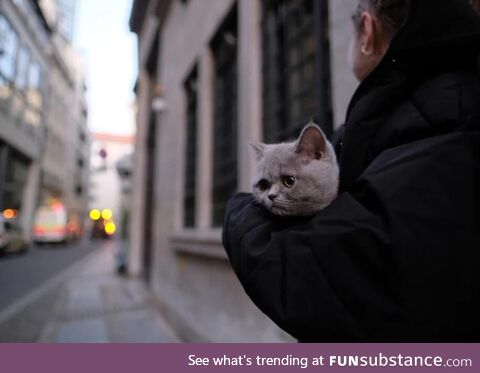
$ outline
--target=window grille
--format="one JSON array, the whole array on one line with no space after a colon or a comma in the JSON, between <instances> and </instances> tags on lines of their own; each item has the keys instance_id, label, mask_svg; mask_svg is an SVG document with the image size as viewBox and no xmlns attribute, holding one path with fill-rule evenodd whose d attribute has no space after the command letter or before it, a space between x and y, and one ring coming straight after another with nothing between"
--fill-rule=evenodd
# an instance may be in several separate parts
<instances>
[{"instance_id":1,"label":"window grille","mask_svg":"<svg viewBox=\"0 0 480 373\"><path fill-rule=\"evenodd\" d=\"M262 0L263 10L262 34L263 42L263 105L264 141L272 143L295 138L299 133L302 127L314 117L320 124L328 136L331 132L332 124L332 114L330 88L330 61L328 31L328 2L321 0Z\"/></svg>"},{"instance_id":2,"label":"window grille","mask_svg":"<svg viewBox=\"0 0 480 373\"><path fill-rule=\"evenodd\" d=\"M213 226L222 226L225 207L227 199L237 191L237 128L238 124L237 101L237 12L235 7L218 31L211 44L214 60L214 121L213 156L213 171L212 222Z\"/></svg>"}]
</instances>

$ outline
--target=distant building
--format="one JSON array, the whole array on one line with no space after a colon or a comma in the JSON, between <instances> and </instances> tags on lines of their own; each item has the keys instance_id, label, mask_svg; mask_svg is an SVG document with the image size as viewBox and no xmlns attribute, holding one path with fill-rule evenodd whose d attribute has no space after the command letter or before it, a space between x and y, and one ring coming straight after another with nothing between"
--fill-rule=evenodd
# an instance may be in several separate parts
<instances>
[{"instance_id":1,"label":"distant building","mask_svg":"<svg viewBox=\"0 0 480 373\"><path fill-rule=\"evenodd\" d=\"M84 220L88 212L88 195L90 168L90 148L91 138L88 127L88 108L86 98L85 69L83 61L70 45L66 45L65 53L70 55L64 57L68 62L73 80L73 90L69 92L71 93L70 103L66 111L63 113L64 117L65 168L65 183L64 196L66 205L70 212L70 215L76 216L80 221Z\"/></svg>"},{"instance_id":2,"label":"distant building","mask_svg":"<svg viewBox=\"0 0 480 373\"><path fill-rule=\"evenodd\" d=\"M187 341L282 341L291 340L255 307L245 294L231 269L221 244L221 229L226 200L237 191L249 191L254 165L248 146L249 141L277 142L296 137L303 126L314 116L328 135L343 121L347 104L357 84L347 66L347 47L352 27L350 18L357 0L218 0L200 1L172 0L168 1L134 0L130 25L139 38L139 73L136 88L138 110L134 165L129 268L133 274L143 275L157 296L169 320Z\"/></svg>"},{"instance_id":3,"label":"distant building","mask_svg":"<svg viewBox=\"0 0 480 373\"><path fill-rule=\"evenodd\" d=\"M0 3L0 189L0 211L9 208L18 210L26 238L30 237L32 220L37 207L53 200L64 203L68 212L83 220L86 211L88 182L89 138L87 127L87 106L85 98L85 78L81 61L70 45L59 37L56 29L57 11L53 0L5 0Z\"/></svg>"},{"instance_id":4,"label":"distant building","mask_svg":"<svg viewBox=\"0 0 480 373\"><path fill-rule=\"evenodd\" d=\"M133 153L134 137L130 136L104 133L94 133L92 139L91 154L90 187L90 198L89 205L90 209L108 209L112 211L114 221L120 223L124 212L125 185L118 172L117 168L119 162L126 162L125 158Z\"/></svg>"}]
</instances>

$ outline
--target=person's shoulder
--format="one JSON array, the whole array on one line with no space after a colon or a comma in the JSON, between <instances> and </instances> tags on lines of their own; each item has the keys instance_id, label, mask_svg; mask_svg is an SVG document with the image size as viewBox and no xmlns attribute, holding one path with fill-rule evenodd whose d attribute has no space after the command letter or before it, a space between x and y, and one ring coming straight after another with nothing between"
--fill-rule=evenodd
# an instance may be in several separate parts
<instances>
[{"instance_id":1,"label":"person's shoulder","mask_svg":"<svg viewBox=\"0 0 480 373\"><path fill-rule=\"evenodd\" d=\"M480 95L480 68L476 66L471 66L467 67L459 68L432 73L430 77L422 80L420 84L413 85L414 89L412 89L405 104L411 108L415 113L416 117L429 127L429 136L434 136L465 131L464 124L466 118L480 115L480 105L478 104ZM480 122L479 127L475 130L480 130Z\"/></svg>"},{"instance_id":2,"label":"person's shoulder","mask_svg":"<svg viewBox=\"0 0 480 373\"><path fill-rule=\"evenodd\" d=\"M391 180L406 180L410 178L420 179L425 178L433 180L431 176L436 173L449 177L453 177L459 169L456 165L461 164L467 165L475 161L473 155L473 150L480 146L480 140L474 140L464 141L470 135L461 131L457 131L423 138L386 149L375 158L364 172L360 179L367 179L380 177L389 179L394 189L396 182Z\"/></svg>"},{"instance_id":3,"label":"person's shoulder","mask_svg":"<svg viewBox=\"0 0 480 373\"><path fill-rule=\"evenodd\" d=\"M480 105L478 105L478 98L480 94L480 76L478 71L472 69L470 70L460 70L450 71L434 75L417 86L413 91L409 100L414 106L419 115L428 123L434 135L445 133L457 130L462 124L463 118L480 113Z\"/></svg>"}]
</instances>

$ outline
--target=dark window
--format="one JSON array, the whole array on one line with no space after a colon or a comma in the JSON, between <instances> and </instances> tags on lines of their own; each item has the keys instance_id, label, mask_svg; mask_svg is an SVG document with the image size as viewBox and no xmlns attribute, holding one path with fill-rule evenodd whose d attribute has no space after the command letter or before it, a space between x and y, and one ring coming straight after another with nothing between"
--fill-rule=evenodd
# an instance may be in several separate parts
<instances>
[{"instance_id":1,"label":"dark window","mask_svg":"<svg viewBox=\"0 0 480 373\"><path fill-rule=\"evenodd\" d=\"M29 82L29 70L31 54L29 49L25 46L21 45L18 52L17 69L15 79L15 86L16 90L14 93L12 103L12 113L15 119L20 123L24 123L24 118L27 113L27 98L26 100L28 86Z\"/></svg>"},{"instance_id":2,"label":"dark window","mask_svg":"<svg viewBox=\"0 0 480 373\"><path fill-rule=\"evenodd\" d=\"M185 177L184 202L184 227L194 227L195 223L196 187L196 165L197 143L197 108L198 96L197 92L198 88L197 70L196 67L185 82L186 108L186 154Z\"/></svg>"},{"instance_id":3,"label":"dark window","mask_svg":"<svg viewBox=\"0 0 480 373\"><path fill-rule=\"evenodd\" d=\"M0 204L1 208L21 209L22 205L24 187L25 187L27 180L28 167L29 163L24 157L7 146L0 144L0 190Z\"/></svg>"},{"instance_id":4,"label":"dark window","mask_svg":"<svg viewBox=\"0 0 480 373\"><path fill-rule=\"evenodd\" d=\"M80 196L81 195L83 194L83 187L81 185L77 185L75 188L75 193Z\"/></svg>"},{"instance_id":5,"label":"dark window","mask_svg":"<svg viewBox=\"0 0 480 373\"><path fill-rule=\"evenodd\" d=\"M221 226L223 222L224 211L227 199L237 190L237 69L237 12L235 7L217 33L211 44L214 58L215 71L214 84L214 121L213 156L213 211L212 222L214 226Z\"/></svg>"},{"instance_id":6,"label":"dark window","mask_svg":"<svg viewBox=\"0 0 480 373\"><path fill-rule=\"evenodd\" d=\"M32 58L29 71L27 88L25 90L25 97L27 104L27 108L25 112L24 122L32 126L36 127L40 125L42 120L44 106L45 86L45 82L42 78L43 75L42 70L38 62L33 58Z\"/></svg>"},{"instance_id":7,"label":"dark window","mask_svg":"<svg viewBox=\"0 0 480 373\"><path fill-rule=\"evenodd\" d=\"M12 97L14 75L15 77L16 58L19 41L18 35L4 15L0 13L0 109L7 111L9 110L9 103Z\"/></svg>"},{"instance_id":8,"label":"dark window","mask_svg":"<svg viewBox=\"0 0 480 373\"><path fill-rule=\"evenodd\" d=\"M29 67L30 65L31 53L27 46L22 45L19 50L18 55L17 71L16 76L15 85L18 90L23 92L27 89L29 81Z\"/></svg>"},{"instance_id":9,"label":"dark window","mask_svg":"<svg viewBox=\"0 0 480 373\"><path fill-rule=\"evenodd\" d=\"M321 0L263 0L263 20L262 24L263 44L263 108L264 138L265 142L278 142L296 137L302 127L314 117L327 134L331 134L332 122L332 114L330 92L330 78L328 28L328 2Z\"/></svg>"},{"instance_id":10,"label":"dark window","mask_svg":"<svg viewBox=\"0 0 480 373\"><path fill-rule=\"evenodd\" d=\"M148 73L151 78L156 78L157 74L159 55L159 49L160 35L157 31L157 33L155 37L154 43L149 53L146 63L146 69ZM156 81L157 80L153 79L152 80L156 82Z\"/></svg>"},{"instance_id":11,"label":"dark window","mask_svg":"<svg viewBox=\"0 0 480 373\"><path fill-rule=\"evenodd\" d=\"M4 15L0 13L0 76L7 80L12 81L14 77L15 71L15 67L16 55L19 42L18 36L16 32L13 28L10 23Z\"/></svg>"}]
</instances>

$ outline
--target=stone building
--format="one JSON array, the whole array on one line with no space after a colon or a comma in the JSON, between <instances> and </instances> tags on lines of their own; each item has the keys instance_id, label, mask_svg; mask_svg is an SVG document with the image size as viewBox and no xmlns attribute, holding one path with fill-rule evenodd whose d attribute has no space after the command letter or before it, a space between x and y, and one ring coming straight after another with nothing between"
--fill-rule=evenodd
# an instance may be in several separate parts
<instances>
[{"instance_id":1,"label":"stone building","mask_svg":"<svg viewBox=\"0 0 480 373\"><path fill-rule=\"evenodd\" d=\"M0 5L0 210L11 209L18 211L26 239L30 237L32 221L36 208L52 197L59 199L66 204L67 209L77 214L84 213L87 200L89 145L87 127L87 109L85 95L84 73L79 58L65 39L58 35L55 1L19 0L4 0Z\"/></svg>"},{"instance_id":2,"label":"stone building","mask_svg":"<svg viewBox=\"0 0 480 373\"><path fill-rule=\"evenodd\" d=\"M346 63L349 37L352 28L350 19L356 0L170 0L134 0L130 23L131 30L138 35L139 75L135 89L137 96L137 134L135 148L129 262L129 272L145 277L169 320L187 341L287 341L291 338L280 330L252 304L241 288L231 269L221 244L221 228L226 199L237 191L249 191L254 163L248 148L249 141L277 142L296 137L303 126L314 116L328 135L343 121L348 102L356 84Z\"/></svg>"}]
</instances>

